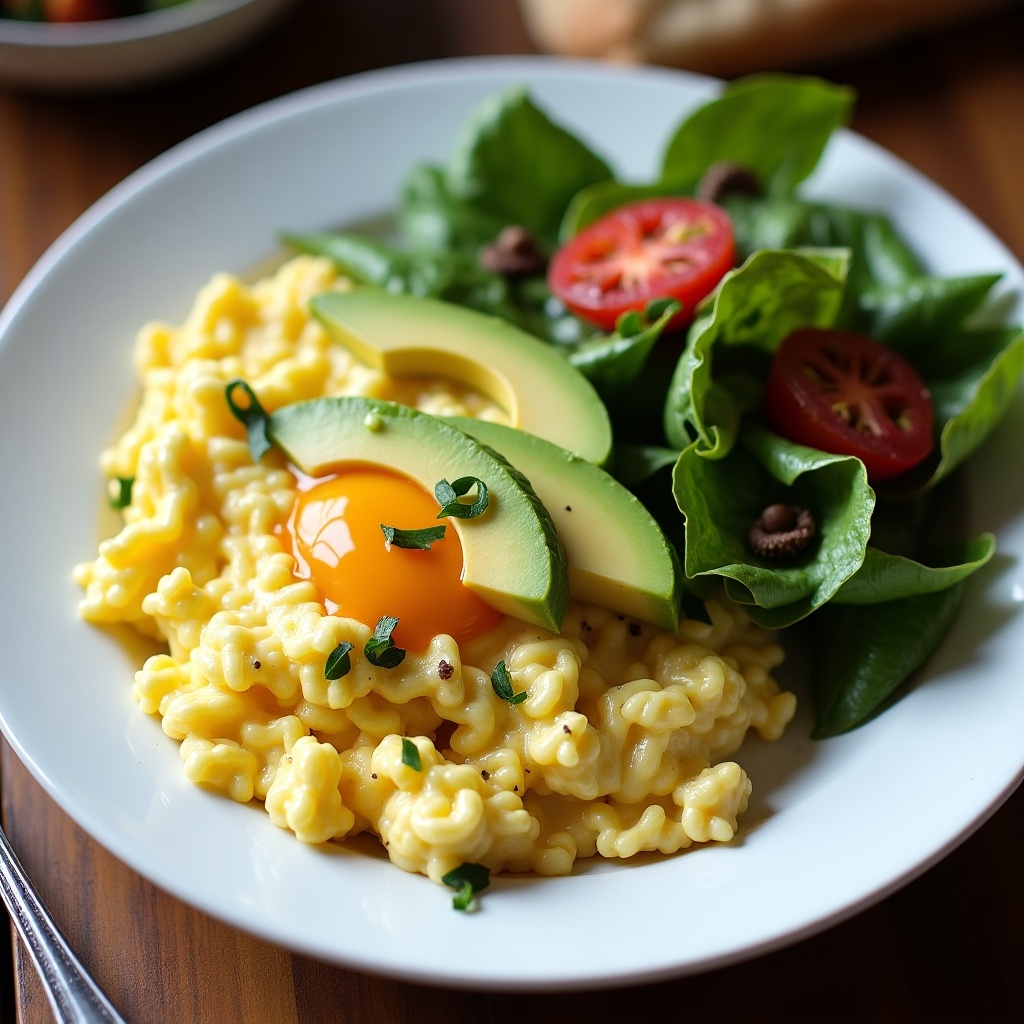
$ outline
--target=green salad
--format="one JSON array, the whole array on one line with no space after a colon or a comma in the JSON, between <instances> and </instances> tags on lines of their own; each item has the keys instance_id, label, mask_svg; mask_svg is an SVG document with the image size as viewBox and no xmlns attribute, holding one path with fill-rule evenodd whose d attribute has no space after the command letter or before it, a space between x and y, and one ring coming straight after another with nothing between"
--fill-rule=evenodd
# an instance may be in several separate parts
<instances>
[{"instance_id":1,"label":"green salad","mask_svg":"<svg viewBox=\"0 0 1024 1024\"><path fill-rule=\"evenodd\" d=\"M547 341L594 384L610 411L617 444L609 470L647 505L680 553L688 614L700 614L700 598L723 592L766 628L801 626L809 641L816 738L842 733L878 713L940 644L963 598L965 580L994 555L992 535L971 536L950 512L962 508L957 470L1005 414L1024 368L1024 332L995 318L992 294L1000 276L933 277L883 213L803 199L798 190L853 107L851 91L813 78L765 75L739 80L684 118L667 140L656 181L620 182L608 161L548 116L521 87L490 97L469 116L445 165L426 163L408 169L397 202L397 241L349 231L288 237L292 247L329 257L357 282L404 294L437 298L501 317Z\"/></svg>"}]
</instances>

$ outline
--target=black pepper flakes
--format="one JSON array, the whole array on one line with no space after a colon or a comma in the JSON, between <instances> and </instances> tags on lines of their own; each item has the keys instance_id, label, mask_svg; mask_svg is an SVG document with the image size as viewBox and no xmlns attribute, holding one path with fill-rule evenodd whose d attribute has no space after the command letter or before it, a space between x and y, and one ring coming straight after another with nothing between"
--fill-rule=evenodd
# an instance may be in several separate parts
<instances>
[{"instance_id":1,"label":"black pepper flakes","mask_svg":"<svg viewBox=\"0 0 1024 1024\"><path fill-rule=\"evenodd\" d=\"M261 669L261 662L258 660L254 660L253 665L254 669L257 670Z\"/></svg>"},{"instance_id":2,"label":"black pepper flakes","mask_svg":"<svg viewBox=\"0 0 1024 1024\"><path fill-rule=\"evenodd\" d=\"M438 665L438 675L441 680L447 680L451 678L454 673L454 669L452 665L445 660L442 659Z\"/></svg>"},{"instance_id":3,"label":"black pepper flakes","mask_svg":"<svg viewBox=\"0 0 1024 1024\"><path fill-rule=\"evenodd\" d=\"M522 277L541 273L544 269L547 261L531 233L525 228L519 225L509 225L502 230L494 241L480 249L478 256L480 265L485 269L507 277Z\"/></svg>"},{"instance_id":4,"label":"black pepper flakes","mask_svg":"<svg viewBox=\"0 0 1024 1024\"><path fill-rule=\"evenodd\" d=\"M489 771L482 769L480 774L483 780L485 781L489 780L490 776Z\"/></svg>"},{"instance_id":5,"label":"black pepper flakes","mask_svg":"<svg viewBox=\"0 0 1024 1024\"><path fill-rule=\"evenodd\" d=\"M565 511L570 512L572 511L572 507L570 505L566 505L565 507Z\"/></svg>"},{"instance_id":6,"label":"black pepper flakes","mask_svg":"<svg viewBox=\"0 0 1024 1024\"><path fill-rule=\"evenodd\" d=\"M568 735L571 735L571 728L567 725L563 725L563 732Z\"/></svg>"},{"instance_id":7,"label":"black pepper flakes","mask_svg":"<svg viewBox=\"0 0 1024 1024\"><path fill-rule=\"evenodd\" d=\"M376 780L378 777L376 773L371 773L371 779Z\"/></svg>"},{"instance_id":8,"label":"black pepper flakes","mask_svg":"<svg viewBox=\"0 0 1024 1024\"><path fill-rule=\"evenodd\" d=\"M816 535L816 523L810 510L799 506L775 503L766 508L749 532L748 541L755 555L768 559L779 559L791 557L804 550Z\"/></svg>"},{"instance_id":9,"label":"black pepper flakes","mask_svg":"<svg viewBox=\"0 0 1024 1024\"><path fill-rule=\"evenodd\" d=\"M635 622L631 622L628 627L630 635L637 637L642 636L642 628L640 624Z\"/></svg>"}]
</instances>

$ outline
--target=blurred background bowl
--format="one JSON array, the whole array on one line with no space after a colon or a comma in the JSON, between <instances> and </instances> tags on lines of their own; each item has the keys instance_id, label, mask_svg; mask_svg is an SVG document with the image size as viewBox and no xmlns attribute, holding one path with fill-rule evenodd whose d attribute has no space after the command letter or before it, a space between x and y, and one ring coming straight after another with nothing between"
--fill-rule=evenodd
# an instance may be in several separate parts
<instances>
[{"instance_id":1,"label":"blurred background bowl","mask_svg":"<svg viewBox=\"0 0 1024 1024\"><path fill-rule=\"evenodd\" d=\"M98 21L56 24L0 18L0 81L45 91L102 90L126 88L154 82L208 63L238 47L274 22L295 0L190 0L179 5L134 16Z\"/></svg>"}]
</instances>

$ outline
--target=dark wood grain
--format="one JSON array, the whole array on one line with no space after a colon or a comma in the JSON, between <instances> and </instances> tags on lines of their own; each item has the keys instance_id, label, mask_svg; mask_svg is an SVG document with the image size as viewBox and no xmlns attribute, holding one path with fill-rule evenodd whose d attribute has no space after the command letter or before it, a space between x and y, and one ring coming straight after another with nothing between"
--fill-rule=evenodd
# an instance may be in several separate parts
<instances>
[{"instance_id":1,"label":"dark wood grain","mask_svg":"<svg viewBox=\"0 0 1024 1024\"><path fill-rule=\"evenodd\" d=\"M213 920L156 889L92 841L55 806L4 743L2 772L4 824L23 863L86 965L133 1024L269 1024L361 1022L537 1024L571 1019L653 1019L668 1012L685 1019L748 1022L872 1022L890 1024L1024 1021L1024 791L1019 791L970 839L918 879L876 905L819 935L745 963L677 981L600 993L546 994L504 993L472 993L413 985L354 973L285 951ZM0 302L6 299L42 252L72 220L123 177L171 145L241 109L297 88L378 66L446 56L532 52L513 0L376 0L372 3L307 0L280 29L217 66L189 78L126 95L60 97L28 94L0 85ZM910 39L843 62L801 68L856 86L860 96L854 126L926 173L980 216L1019 257L1024 255L1024 205L1020 183L1024 156L1024 13L1018 8ZM24 950L15 949L18 1024L48 1024L53 1019ZM595 942L628 942L609 919L609 931ZM955 751L951 757L984 757L984 751Z\"/></svg>"}]
</instances>

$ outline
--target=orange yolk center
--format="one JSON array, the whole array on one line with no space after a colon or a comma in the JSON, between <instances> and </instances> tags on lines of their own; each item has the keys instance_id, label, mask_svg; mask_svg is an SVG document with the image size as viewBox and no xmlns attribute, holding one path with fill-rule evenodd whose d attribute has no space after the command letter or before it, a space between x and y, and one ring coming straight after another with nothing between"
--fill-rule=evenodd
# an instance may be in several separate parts
<instances>
[{"instance_id":1,"label":"orange yolk center","mask_svg":"<svg viewBox=\"0 0 1024 1024\"><path fill-rule=\"evenodd\" d=\"M417 652L425 649L434 635L445 632L461 643L496 626L503 616L462 584L463 556L460 540L450 520L437 520L438 505L433 497L405 476L376 468L354 466L319 480L296 474L300 489L287 528L298 577L312 580L329 612L357 620L373 628L383 615L400 619L393 633L394 644ZM407 531L433 527L447 525L444 539L431 542L430 551L387 545L381 524Z\"/></svg>"}]
</instances>

